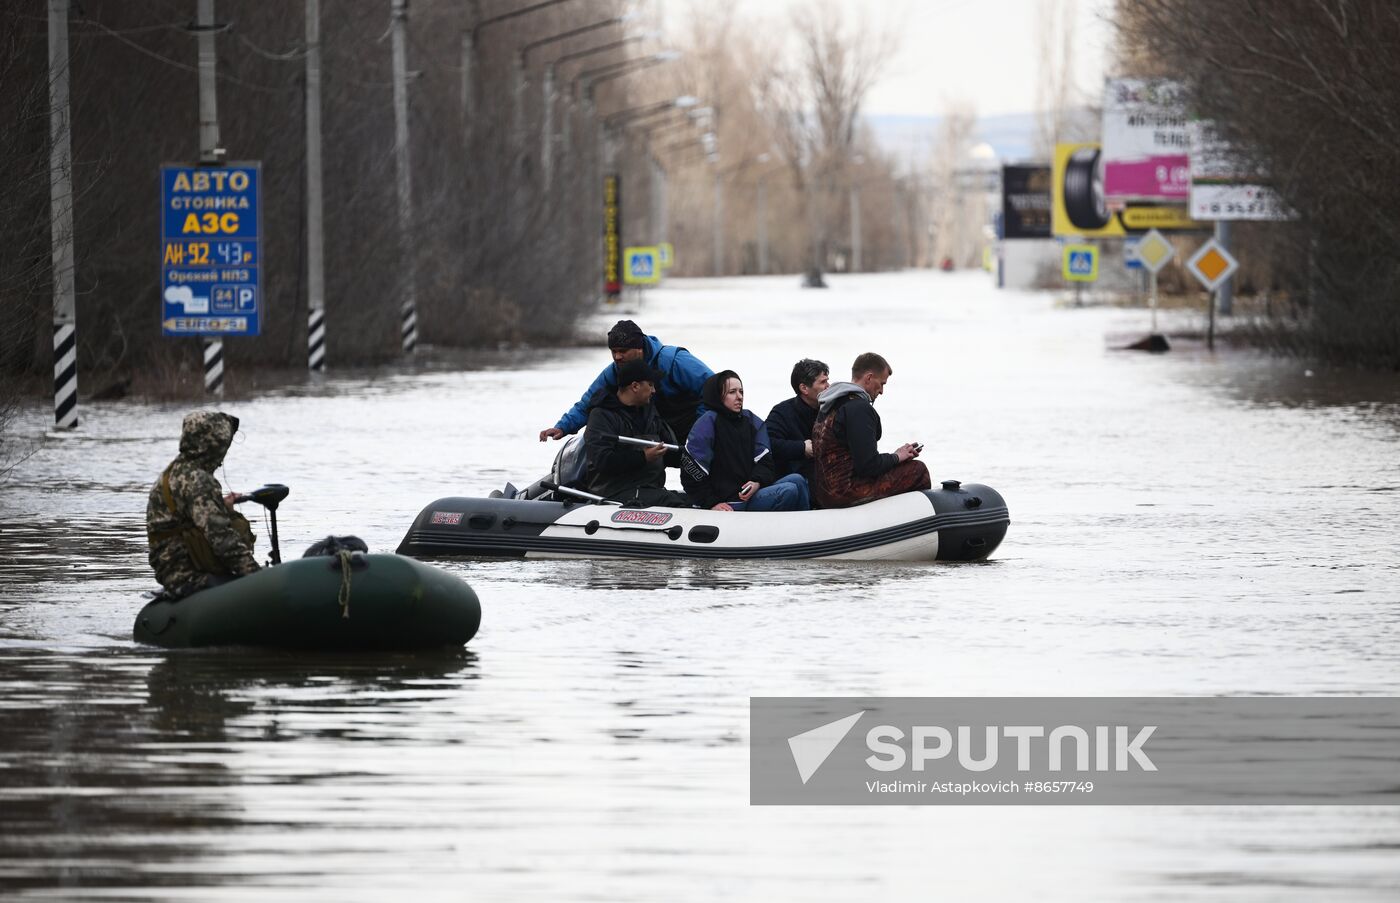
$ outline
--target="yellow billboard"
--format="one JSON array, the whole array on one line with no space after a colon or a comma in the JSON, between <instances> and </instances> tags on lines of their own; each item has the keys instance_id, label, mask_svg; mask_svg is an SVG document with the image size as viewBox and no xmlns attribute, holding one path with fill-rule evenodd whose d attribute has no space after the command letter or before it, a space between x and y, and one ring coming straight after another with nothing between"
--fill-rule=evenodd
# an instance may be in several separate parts
<instances>
[{"instance_id":1,"label":"yellow billboard","mask_svg":"<svg viewBox=\"0 0 1400 903\"><path fill-rule=\"evenodd\" d=\"M1209 224L1192 220L1183 204L1129 204L1121 210L1108 210L1103 189L1103 163L1100 143L1064 143L1056 145L1052 170L1052 233L1056 236L1080 236L1088 238L1112 238L1153 229L1172 230L1208 230Z\"/></svg>"}]
</instances>

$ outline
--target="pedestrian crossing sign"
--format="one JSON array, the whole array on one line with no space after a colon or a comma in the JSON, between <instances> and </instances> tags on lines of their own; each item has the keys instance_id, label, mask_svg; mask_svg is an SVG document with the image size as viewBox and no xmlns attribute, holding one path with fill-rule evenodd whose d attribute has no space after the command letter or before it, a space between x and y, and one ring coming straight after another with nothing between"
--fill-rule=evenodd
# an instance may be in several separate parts
<instances>
[{"instance_id":1,"label":"pedestrian crossing sign","mask_svg":"<svg viewBox=\"0 0 1400 903\"><path fill-rule=\"evenodd\" d=\"M1063 277L1068 281L1081 282L1092 282L1097 280L1099 259L1097 246L1085 244L1066 244L1063 249L1062 270Z\"/></svg>"},{"instance_id":2,"label":"pedestrian crossing sign","mask_svg":"<svg viewBox=\"0 0 1400 903\"><path fill-rule=\"evenodd\" d=\"M624 280L627 284L642 285L650 285L659 283L662 269L660 249L654 246L630 247L624 249Z\"/></svg>"}]
</instances>

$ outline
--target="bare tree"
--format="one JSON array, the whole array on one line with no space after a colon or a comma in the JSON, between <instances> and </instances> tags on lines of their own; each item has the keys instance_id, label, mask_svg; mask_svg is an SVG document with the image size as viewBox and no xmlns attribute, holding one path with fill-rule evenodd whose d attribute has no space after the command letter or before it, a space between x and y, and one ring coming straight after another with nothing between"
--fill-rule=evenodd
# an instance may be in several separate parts
<instances>
[{"instance_id":1,"label":"bare tree","mask_svg":"<svg viewBox=\"0 0 1400 903\"><path fill-rule=\"evenodd\" d=\"M795 188L804 199L808 235L807 286L821 286L839 203L838 190L853 158L862 107L895 49L894 32L876 28L868 18L851 25L830 0L796 6L791 15L791 34L796 46L788 60L779 54L768 70L755 83L776 139L775 146L789 168Z\"/></svg>"},{"instance_id":2,"label":"bare tree","mask_svg":"<svg viewBox=\"0 0 1400 903\"><path fill-rule=\"evenodd\" d=\"M1049 160L1056 144L1064 140L1074 96L1074 53L1078 0L1042 0L1036 10L1036 31L1038 66L1036 88L1036 129L1033 146L1037 158Z\"/></svg>"},{"instance_id":3,"label":"bare tree","mask_svg":"<svg viewBox=\"0 0 1400 903\"><path fill-rule=\"evenodd\" d=\"M1298 225L1272 227L1278 239L1269 248L1281 280L1311 307L1298 336L1310 351L1400 369L1400 260L1392 251L1400 241L1400 183L1393 178L1400 158L1400 79L1400 8L1385 0L1288 0L1217 3L1210 0L1136 0L1117 5L1121 59L1143 60L1186 84L1192 114L1211 119L1241 157L1241 165L1268 173L1283 201L1299 214Z\"/></svg>"}]
</instances>

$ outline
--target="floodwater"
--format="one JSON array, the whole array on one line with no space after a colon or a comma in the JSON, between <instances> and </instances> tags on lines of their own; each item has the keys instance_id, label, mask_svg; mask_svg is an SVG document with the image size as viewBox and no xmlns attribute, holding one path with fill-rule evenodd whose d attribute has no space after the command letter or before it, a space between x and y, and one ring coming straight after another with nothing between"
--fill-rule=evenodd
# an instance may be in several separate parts
<instances>
[{"instance_id":1,"label":"floodwater","mask_svg":"<svg viewBox=\"0 0 1400 903\"><path fill-rule=\"evenodd\" d=\"M80 432L44 439L48 411L28 410L17 432L43 444L0 491L0 895L7 899L124 900L360 899L671 900L757 899L1392 900L1400 896L1400 810L1392 807L749 807L749 696L1400 694L1400 387L1395 380L1187 344L1162 357L1112 351L1104 337L1141 335L1144 312L1057 308L1051 296L993 291L981 274L907 274L836 279L828 292L800 292L796 278L679 281L648 294L635 316L645 329L745 376L749 406L762 413L785 396L792 361L814 355L842 370L859 351L880 350L895 368L881 408L888 446L919 440L934 477L986 482L1006 496L1013 526L991 562L978 565L662 562L450 562L482 598L483 629L463 652L408 656L316 657L223 650L171 653L134 645L129 632L148 577L142 524L146 489L175 451L184 406L120 403L83 407ZM393 550L419 509L438 496L481 493L543 473L556 447L535 441L607 360L602 347L494 357L486 369L344 375L224 406L244 423L221 476L227 489L290 484L278 525L289 555L328 533L357 532L375 551Z\"/></svg>"}]
</instances>

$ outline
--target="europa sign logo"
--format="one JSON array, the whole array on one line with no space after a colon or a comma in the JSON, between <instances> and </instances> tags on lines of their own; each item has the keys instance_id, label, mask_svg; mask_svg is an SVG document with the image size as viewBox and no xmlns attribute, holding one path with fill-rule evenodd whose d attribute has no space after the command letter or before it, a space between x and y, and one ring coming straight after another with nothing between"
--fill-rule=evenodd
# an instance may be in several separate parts
<instances>
[{"instance_id":1,"label":"europa sign logo","mask_svg":"<svg viewBox=\"0 0 1400 903\"><path fill-rule=\"evenodd\" d=\"M877 724L865 731L864 744L869 753L863 764L881 773L904 771L923 772L933 763L942 761L970 773L985 773L1013 760L1016 772L1124 772L1134 768L1144 771L1158 770L1144 748L1157 726L1095 725L1091 726L1059 725L1048 729L1043 725L925 725L912 725L908 729L888 724ZM807 783L866 712L862 711L788 738L787 742L803 785Z\"/></svg>"}]
</instances>

